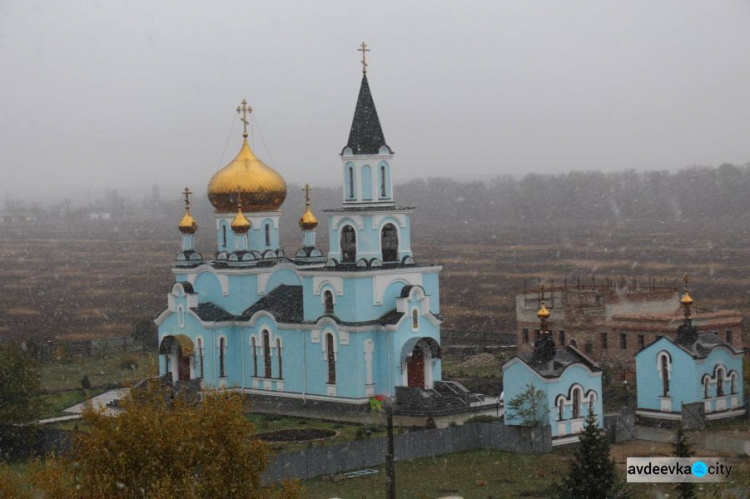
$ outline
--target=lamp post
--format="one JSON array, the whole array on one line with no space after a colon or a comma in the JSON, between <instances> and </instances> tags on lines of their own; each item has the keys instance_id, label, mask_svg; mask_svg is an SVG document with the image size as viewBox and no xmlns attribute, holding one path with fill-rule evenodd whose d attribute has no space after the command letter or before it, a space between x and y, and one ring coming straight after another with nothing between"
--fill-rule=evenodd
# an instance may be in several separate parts
<instances>
[{"instance_id":1,"label":"lamp post","mask_svg":"<svg viewBox=\"0 0 750 499\"><path fill-rule=\"evenodd\" d=\"M385 404L387 423L387 436L386 467L386 481L387 499L396 499L396 485L395 460L394 438L393 425L393 398L389 396L384 400Z\"/></svg>"}]
</instances>

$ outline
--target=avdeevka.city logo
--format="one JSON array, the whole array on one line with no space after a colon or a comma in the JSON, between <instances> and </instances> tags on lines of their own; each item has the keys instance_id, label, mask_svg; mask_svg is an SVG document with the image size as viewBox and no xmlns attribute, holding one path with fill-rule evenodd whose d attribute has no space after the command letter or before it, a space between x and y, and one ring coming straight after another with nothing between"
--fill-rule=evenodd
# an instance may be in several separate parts
<instances>
[{"instance_id":1,"label":"avdeevka.city logo","mask_svg":"<svg viewBox=\"0 0 750 499\"><path fill-rule=\"evenodd\" d=\"M627 458L627 482L656 483L668 483L691 482L697 483L720 482L728 480L732 470L732 466L716 458Z\"/></svg>"}]
</instances>

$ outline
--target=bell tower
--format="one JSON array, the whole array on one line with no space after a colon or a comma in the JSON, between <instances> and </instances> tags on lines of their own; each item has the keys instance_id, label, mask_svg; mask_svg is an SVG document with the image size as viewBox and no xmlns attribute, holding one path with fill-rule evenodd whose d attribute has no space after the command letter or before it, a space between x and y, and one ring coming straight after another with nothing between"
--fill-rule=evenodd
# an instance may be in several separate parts
<instances>
[{"instance_id":1,"label":"bell tower","mask_svg":"<svg viewBox=\"0 0 750 499\"><path fill-rule=\"evenodd\" d=\"M352 264L367 269L395 263L413 263L410 241L410 212L412 208L396 206L393 195L391 168L394 152L386 142L368 82L366 55L369 50L364 41L358 50L362 52L362 79L348 140L340 155L342 163L342 209L329 210L329 264Z\"/></svg>"}]
</instances>

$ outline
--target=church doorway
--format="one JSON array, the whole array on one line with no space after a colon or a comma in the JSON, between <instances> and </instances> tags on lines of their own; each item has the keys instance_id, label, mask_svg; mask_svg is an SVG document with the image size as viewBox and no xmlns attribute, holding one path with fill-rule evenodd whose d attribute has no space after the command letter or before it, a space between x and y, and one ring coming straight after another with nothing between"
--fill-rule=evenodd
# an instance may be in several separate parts
<instances>
[{"instance_id":1,"label":"church doorway","mask_svg":"<svg viewBox=\"0 0 750 499\"><path fill-rule=\"evenodd\" d=\"M346 263L354 263L356 260L356 234L354 229L350 225L346 225L341 232L341 239L340 241L342 257L342 261Z\"/></svg>"},{"instance_id":2,"label":"church doorway","mask_svg":"<svg viewBox=\"0 0 750 499\"><path fill-rule=\"evenodd\" d=\"M407 383L409 387L425 388L425 357L424 352L420 344L416 344L411 355L407 361Z\"/></svg>"},{"instance_id":3,"label":"church doorway","mask_svg":"<svg viewBox=\"0 0 750 499\"><path fill-rule=\"evenodd\" d=\"M394 261L398 261L398 233L396 227L392 224L389 223L382 228L381 235L381 244L383 261L387 262Z\"/></svg>"},{"instance_id":4,"label":"church doorway","mask_svg":"<svg viewBox=\"0 0 750 499\"><path fill-rule=\"evenodd\" d=\"M179 380L186 381L191 379L191 363L194 352L194 346L192 340L185 335L168 335L163 338L159 348L159 354L164 355L164 369L163 373L167 375L168 379L172 382Z\"/></svg>"},{"instance_id":5,"label":"church doorway","mask_svg":"<svg viewBox=\"0 0 750 499\"><path fill-rule=\"evenodd\" d=\"M181 355L179 356L178 373L178 379L181 381L186 381L190 380L190 356Z\"/></svg>"}]
</instances>

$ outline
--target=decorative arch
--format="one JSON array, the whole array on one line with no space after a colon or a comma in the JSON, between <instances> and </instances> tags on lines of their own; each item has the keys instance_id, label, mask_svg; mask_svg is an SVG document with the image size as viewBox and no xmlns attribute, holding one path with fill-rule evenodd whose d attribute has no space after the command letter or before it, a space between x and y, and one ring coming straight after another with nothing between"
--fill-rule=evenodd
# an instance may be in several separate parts
<instances>
[{"instance_id":1,"label":"decorative arch","mask_svg":"<svg viewBox=\"0 0 750 499\"><path fill-rule=\"evenodd\" d=\"M383 260L385 262L393 262L399 260L399 229L391 222L384 224L380 232L380 243Z\"/></svg>"},{"instance_id":2,"label":"decorative arch","mask_svg":"<svg viewBox=\"0 0 750 499\"><path fill-rule=\"evenodd\" d=\"M669 397L672 365L671 355L668 351L664 350L658 353L656 359L657 360L656 365L657 371L662 383L662 397Z\"/></svg>"},{"instance_id":3,"label":"decorative arch","mask_svg":"<svg viewBox=\"0 0 750 499\"><path fill-rule=\"evenodd\" d=\"M364 165L361 170L361 184L362 200L373 200L372 179L372 170L370 165Z\"/></svg>"},{"instance_id":4,"label":"decorative arch","mask_svg":"<svg viewBox=\"0 0 750 499\"><path fill-rule=\"evenodd\" d=\"M356 261L357 247L358 245L356 231L352 225L346 224L340 229L340 247L343 263L353 263Z\"/></svg>"}]
</instances>

